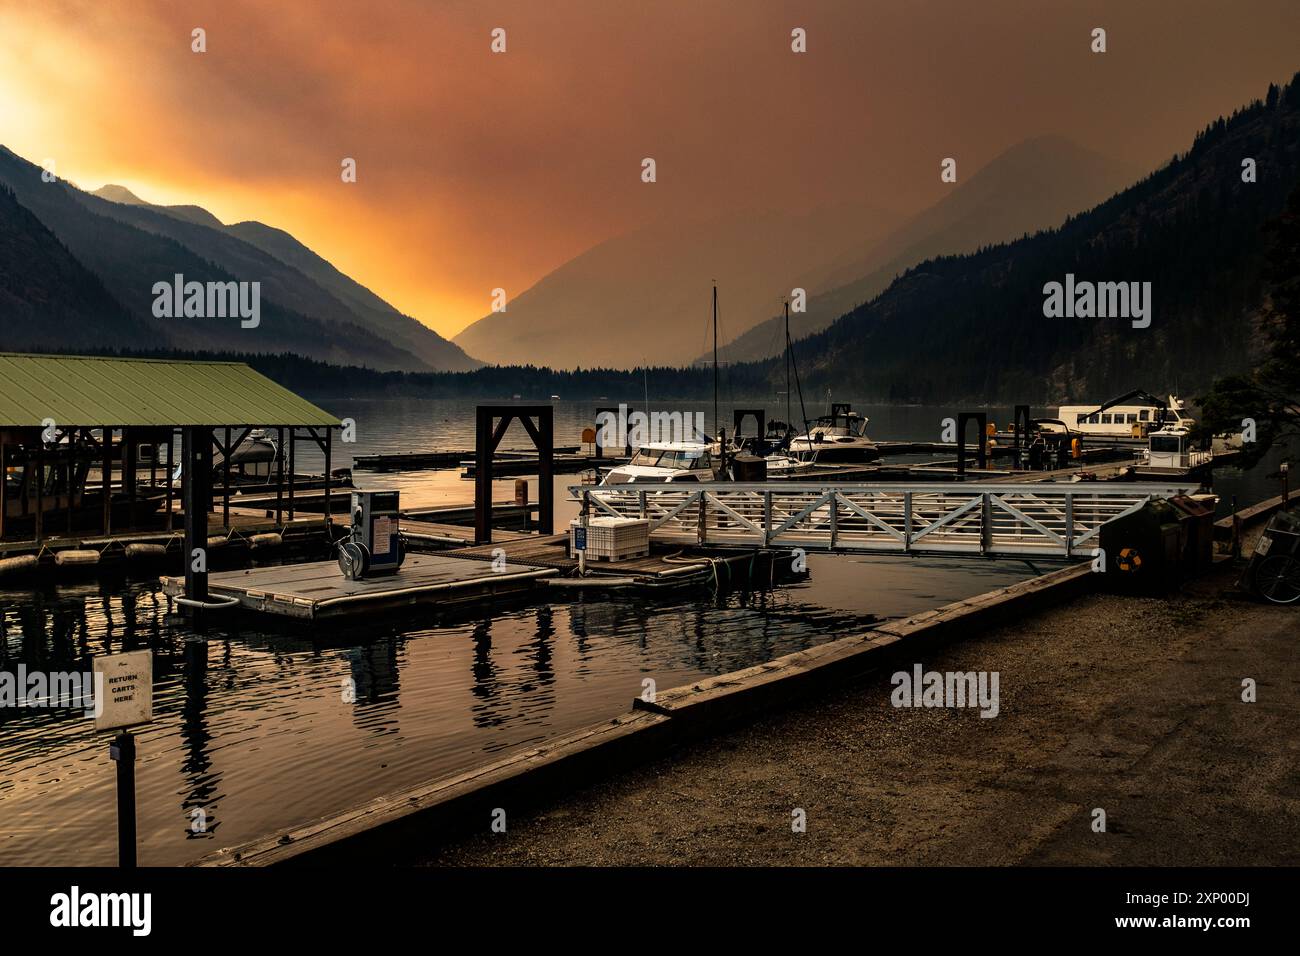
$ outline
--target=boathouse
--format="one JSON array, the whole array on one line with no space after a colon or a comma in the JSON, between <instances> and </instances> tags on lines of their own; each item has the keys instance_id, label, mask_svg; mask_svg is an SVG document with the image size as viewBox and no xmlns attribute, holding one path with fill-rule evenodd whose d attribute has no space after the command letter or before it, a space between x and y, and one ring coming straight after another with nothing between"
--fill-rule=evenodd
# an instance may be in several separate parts
<instances>
[{"instance_id":1,"label":"boathouse","mask_svg":"<svg viewBox=\"0 0 1300 956\"><path fill-rule=\"evenodd\" d=\"M0 550L13 554L12 542L27 542L46 549L94 535L108 539L146 532L170 532L178 515L184 519L186 553L206 545L210 523L228 530L242 517L231 513L231 491L255 483L266 492L266 518L273 513L275 526L294 519L297 484L295 450L300 442L311 442L323 455L324 522L330 521L332 435L340 420L242 363L0 353L0 544ZM204 579L189 582L200 595L207 587ZM249 449L260 442L263 454L249 454Z\"/></svg>"}]
</instances>

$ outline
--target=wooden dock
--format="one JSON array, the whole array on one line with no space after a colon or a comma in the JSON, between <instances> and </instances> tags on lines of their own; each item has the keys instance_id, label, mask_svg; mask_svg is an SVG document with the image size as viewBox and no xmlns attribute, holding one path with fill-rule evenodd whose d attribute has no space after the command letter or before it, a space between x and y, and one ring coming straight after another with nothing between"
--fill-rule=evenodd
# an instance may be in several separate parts
<instances>
[{"instance_id":1,"label":"wooden dock","mask_svg":"<svg viewBox=\"0 0 1300 956\"><path fill-rule=\"evenodd\" d=\"M614 582L650 587L700 583L718 578L721 583L729 583L740 578L767 583L785 576L785 571L772 572L774 563L788 567L792 554L789 549L719 548L701 548L652 544L649 555L615 561L588 560L586 566L587 578L572 578L579 566L578 559L567 552L568 535L523 535L513 539L446 552L447 558L491 562L500 552L512 564L553 569L567 576L562 579L549 579L547 584L555 587L608 586Z\"/></svg>"},{"instance_id":2,"label":"wooden dock","mask_svg":"<svg viewBox=\"0 0 1300 956\"><path fill-rule=\"evenodd\" d=\"M458 450L433 450L418 452L362 455L354 457L353 469L387 472L391 471L428 470L459 467L476 459L474 449ZM537 458L534 452L523 452L499 451L495 453L498 461L516 458ZM580 446L555 446L554 451L556 455L573 455L581 450Z\"/></svg>"},{"instance_id":3,"label":"wooden dock","mask_svg":"<svg viewBox=\"0 0 1300 956\"><path fill-rule=\"evenodd\" d=\"M488 564L459 560L443 555L409 554L398 573L353 581L343 577L335 561L265 567L210 574L208 581L210 599L234 598L241 608L299 620L319 621L403 610L422 604L450 605L533 589L540 579L558 574L554 568L531 567L508 563L499 571ZM185 595L183 577L162 577L162 589L169 598Z\"/></svg>"},{"instance_id":4,"label":"wooden dock","mask_svg":"<svg viewBox=\"0 0 1300 956\"><path fill-rule=\"evenodd\" d=\"M459 548L475 545L475 534L473 526L418 520L402 517L399 524L399 528L402 539L408 550ZM494 540L512 540L518 538L530 538L536 536L526 532L505 530L494 527L492 532Z\"/></svg>"}]
</instances>

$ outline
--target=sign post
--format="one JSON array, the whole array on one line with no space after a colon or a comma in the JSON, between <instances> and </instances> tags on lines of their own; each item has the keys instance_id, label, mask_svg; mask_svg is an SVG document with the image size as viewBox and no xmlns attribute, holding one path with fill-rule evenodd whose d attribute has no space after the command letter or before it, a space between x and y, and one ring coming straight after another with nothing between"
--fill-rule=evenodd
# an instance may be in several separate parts
<instances>
[{"instance_id":1,"label":"sign post","mask_svg":"<svg viewBox=\"0 0 1300 956\"><path fill-rule=\"evenodd\" d=\"M124 731L116 736L110 746L110 756L117 764L118 837L119 859L119 868L133 870L136 866L136 844L135 739L131 733Z\"/></svg>"},{"instance_id":2,"label":"sign post","mask_svg":"<svg viewBox=\"0 0 1300 956\"><path fill-rule=\"evenodd\" d=\"M117 763L117 783L119 868L132 868L136 867L136 843L135 738L126 728L152 722L152 650L142 650L96 657L93 663L96 690L95 713L95 727L97 731L120 730L110 745L110 758Z\"/></svg>"}]
</instances>

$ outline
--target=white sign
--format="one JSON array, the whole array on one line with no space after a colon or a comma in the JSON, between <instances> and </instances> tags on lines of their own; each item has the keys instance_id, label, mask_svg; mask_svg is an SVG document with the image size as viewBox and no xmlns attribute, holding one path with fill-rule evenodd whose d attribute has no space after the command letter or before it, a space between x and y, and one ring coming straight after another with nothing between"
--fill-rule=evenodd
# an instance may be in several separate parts
<instances>
[{"instance_id":1,"label":"white sign","mask_svg":"<svg viewBox=\"0 0 1300 956\"><path fill-rule=\"evenodd\" d=\"M96 657L92 663L96 681L96 730L108 730L152 722L152 650L142 650Z\"/></svg>"},{"instance_id":2,"label":"white sign","mask_svg":"<svg viewBox=\"0 0 1300 956\"><path fill-rule=\"evenodd\" d=\"M391 517L386 516L375 519L373 525L373 554L377 556L389 554L391 539L393 524Z\"/></svg>"}]
</instances>

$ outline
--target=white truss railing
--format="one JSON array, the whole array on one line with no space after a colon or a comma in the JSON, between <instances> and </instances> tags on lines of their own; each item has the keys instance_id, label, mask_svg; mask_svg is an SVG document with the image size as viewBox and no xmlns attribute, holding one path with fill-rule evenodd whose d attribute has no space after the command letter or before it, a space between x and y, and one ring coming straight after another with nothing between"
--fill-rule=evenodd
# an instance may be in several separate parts
<instances>
[{"instance_id":1,"label":"white truss railing","mask_svg":"<svg viewBox=\"0 0 1300 956\"><path fill-rule=\"evenodd\" d=\"M652 537L661 542L704 545L786 546L815 550L1071 557L1078 550L1092 551L1102 524L1140 509L1149 500L1196 492L1198 484L1074 482L984 483L823 484L766 482L752 483L574 486L569 489L590 514L650 519Z\"/></svg>"}]
</instances>

